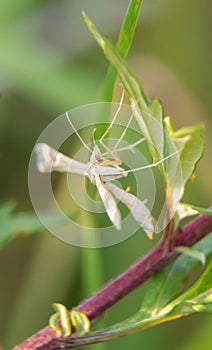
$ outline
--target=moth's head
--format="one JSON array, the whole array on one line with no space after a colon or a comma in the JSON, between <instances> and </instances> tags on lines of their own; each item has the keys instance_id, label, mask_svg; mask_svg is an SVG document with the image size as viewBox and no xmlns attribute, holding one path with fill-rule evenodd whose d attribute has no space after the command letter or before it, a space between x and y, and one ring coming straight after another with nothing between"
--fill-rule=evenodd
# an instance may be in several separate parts
<instances>
[{"instance_id":1,"label":"moth's head","mask_svg":"<svg viewBox=\"0 0 212 350\"><path fill-rule=\"evenodd\" d=\"M96 145L95 144L90 158L91 163L92 162L97 162L103 159L102 153L101 152L98 146Z\"/></svg>"}]
</instances>

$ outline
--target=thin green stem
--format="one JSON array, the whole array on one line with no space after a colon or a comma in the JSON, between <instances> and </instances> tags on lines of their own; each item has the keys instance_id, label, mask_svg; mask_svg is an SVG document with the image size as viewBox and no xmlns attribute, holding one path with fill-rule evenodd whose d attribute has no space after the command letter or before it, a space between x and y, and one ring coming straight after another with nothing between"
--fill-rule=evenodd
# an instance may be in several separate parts
<instances>
[{"instance_id":1,"label":"thin green stem","mask_svg":"<svg viewBox=\"0 0 212 350\"><path fill-rule=\"evenodd\" d=\"M116 46L116 48L120 55L124 58L126 57L129 51L134 35L139 14L142 3L142 0L131 0L129 5L121 28ZM103 90L103 100L107 102L111 102L115 83L117 76L117 71L115 67L111 64L109 64L108 70L105 78Z\"/></svg>"}]
</instances>

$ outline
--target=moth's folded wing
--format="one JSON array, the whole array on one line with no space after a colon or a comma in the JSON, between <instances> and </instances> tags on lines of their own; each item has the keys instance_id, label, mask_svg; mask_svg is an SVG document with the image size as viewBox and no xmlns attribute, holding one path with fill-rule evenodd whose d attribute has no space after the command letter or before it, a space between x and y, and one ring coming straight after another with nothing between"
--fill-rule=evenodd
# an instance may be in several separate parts
<instances>
[{"instance_id":1,"label":"moth's folded wing","mask_svg":"<svg viewBox=\"0 0 212 350\"><path fill-rule=\"evenodd\" d=\"M103 203L107 213L112 223L113 223L117 230L121 230L121 215L119 210L115 199L108 189L106 188L105 184L103 184L100 180L98 176L96 180L96 185Z\"/></svg>"},{"instance_id":2,"label":"moth's folded wing","mask_svg":"<svg viewBox=\"0 0 212 350\"><path fill-rule=\"evenodd\" d=\"M87 165L83 163L76 161L75 160L64 155L45 143L38 143L35 147L34 152L35 150L36 158L36 162L38 170L42 173L49 173L55 171L76 173L82 175L87 175Z\"/></svg>"},{"instance_id":3,"label":"moth's folded wing","mask_svg":"<svg viewBox=\"0 0 212 350\"><path fill-rule=\"evenodd\" d=\"M107 183L106 185L107 189L111 191L116 198L121 201L128 207L134 218L142 227L145 232L148 236L148 237L152 238L154 233L154 219L151 214L149 210L144 203L135 196L125 191L112 183Z\"/></svg>"}]
</instances>

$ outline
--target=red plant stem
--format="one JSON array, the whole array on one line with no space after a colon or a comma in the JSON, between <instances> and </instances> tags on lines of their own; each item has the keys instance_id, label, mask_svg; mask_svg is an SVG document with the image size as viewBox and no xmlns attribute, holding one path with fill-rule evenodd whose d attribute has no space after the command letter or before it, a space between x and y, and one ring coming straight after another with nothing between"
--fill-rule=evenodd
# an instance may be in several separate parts
<instances>
[{"instance_id":1,"label":"red plant stem","mask_svg":"<svg viewBox=\"0 0 212 350\"><path fill-rule=\"evenodd\" d=\"M212 231L212 215L200 215L200 216L188 224L182 229L178 229L176 232L174 241L171 246L162 239L157 246L146 255L132 265L122 273L110 281L101 289L83 301L77 306L75 308L85 313L90 320L94 319L125 296L130 292L140 285L166 266L178 256L179 254L175 252L175 247L180 246L192 246ZM40 350L61 349L57 346L58 338L58 334L52 327L48 326L12 349L15 350Z\"/></svg>"}]
</instances>

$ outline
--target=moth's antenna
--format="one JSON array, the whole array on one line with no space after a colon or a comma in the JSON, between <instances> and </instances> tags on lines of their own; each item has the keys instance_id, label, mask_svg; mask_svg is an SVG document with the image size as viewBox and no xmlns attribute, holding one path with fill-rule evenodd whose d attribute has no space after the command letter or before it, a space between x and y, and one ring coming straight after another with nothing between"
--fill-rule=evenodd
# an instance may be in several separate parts
<instances>
[{"instance_id":1,"label":"moth's antenna","mask_svg":"<svg viewBox=\"0 0 212 350\"><path fill-rule=\"evenodd\" d=\"M84 141L81 136L80 136L78 132L71 121L68 115L68 112L65 112L66 116L67 119L69 123L79 139L83 145L88 151L92 153L92 151Z\"/></svg>"}]
</instances>

